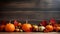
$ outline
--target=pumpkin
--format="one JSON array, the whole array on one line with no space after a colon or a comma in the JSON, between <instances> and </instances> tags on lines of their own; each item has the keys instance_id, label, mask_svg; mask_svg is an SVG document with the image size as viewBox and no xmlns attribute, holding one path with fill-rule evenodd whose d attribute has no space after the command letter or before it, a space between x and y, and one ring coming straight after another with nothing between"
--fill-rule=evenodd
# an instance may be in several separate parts
<instances>
[{"instance_id":1,"label":"pumpkin","mask_svg":"<svg viewBox=\"0 0 60 34\"><path fill-rule=\"evenodd\" d=\"M33 25L33 31L38 31L38 25Z\"/></svg>"},{"instance_id":2,"label":"pumpkin","mask_svg":"<svg viewBox=\"0 0 60 34\"><path fill-rule=\"evenodd\" d=\"M36 28L34 29L38 28L38 25L33 25L33 28Z\"/></svg>"},{"instance_id":3,"label":"pumpkin","mask_svg":"<svg viewBox=\"0 0 60 34\"><path fill-rule=\"evenodd\" d=\"M59 26L60 28L60 23Z\"/></svg>"},{"instance_id":4,"label":"pumpkin","mask_svg":"<svg viewBox=\"0 0 60 34\"><path fill-rule=\"evenodd\" d=\"M45 27L43 26L39 26L39 31L44 31Z\"/></svg>"},{"instance_id":5,"label":"pumpkin","mask_svg":"<svg viewBox=\"0 0 60 34\"><path fill-rule=\"evenodd\" d=\"M55 28L56 32L60 31L60 27L57 27Z\"/></svg>"},{"instance_id":6,"label":"pumpkin","mask_svg":"<svg viewBox=\"0 0 60 34\"><path fill-rule=\"evenodd\" d=\"M18 27L17 29L15 29L16 32L20 32L19 31Z\"/></svg>"},{"instance_id":7,"label":"pumpkin","mask_svg":"<svg viewBox=\"0 0 60 34\"><path fill-rule=\"evenodd\" d=\"M54 29L56 32L60 31L60 26L56 25L55 24Z\"/></svg>"},{"instance_id":8,"label":"pumpkin","mask_svg":"<svg viewBox=\"0 0 60 34\"><path fill-rule=\"evenodd\" d=\"M44 31L45 27L44 28L43 24L40 24L39 29L38 27L39 31Z\"/></svg>"},{"instance_id":9,"label":"pumpkin","mask_svg":"<svg viewBox=\"0 0 60 34\"><path fill-rule=\"evenodd\" d=\"M32 30L32 25L30 24L26 21L26 23L22 25L22 29L26 32L31 32Z\"/></svg>"},{"instance_id":10,"label":"pumpkin","mask_svg":"<svg viewBox=\"0 0 60 34\"><path fill-rule=\"evenodd\" d=\"M20 28L19 32L23 32L22 28L21 30Z\"/></svg>"},{"instance_id":11,"label":"pumpkin","mask_svg":"<svg viewBox=\"0 0 60 34\"><path fill-rule=\"evenodd\" d=\"M3 31L5 29L5 25L1 25L0 27L0 31Z\"/></svg>"},{"instance_id":12,"label":"pumpkin","mask_svg":"<svg viewBox=\"0 0 60 34\"><path fill-rule=\"evenodd\" d=\"M15 28L14 24L8 23L7 25L6 23L5 30L5 31L9 32L13 32L15 29Z\"/></svg>"},{"instance_id":13,"label":"pumpkin","mask_svg":"<svg viewBox=\"0 0 60 34\"><path fill-rule=\"evenodd\" d=\"M54 30L52 29L54 29L52 25L47 25L46 28L47 30L52 31Z\"/></svg>"}]
</instances>

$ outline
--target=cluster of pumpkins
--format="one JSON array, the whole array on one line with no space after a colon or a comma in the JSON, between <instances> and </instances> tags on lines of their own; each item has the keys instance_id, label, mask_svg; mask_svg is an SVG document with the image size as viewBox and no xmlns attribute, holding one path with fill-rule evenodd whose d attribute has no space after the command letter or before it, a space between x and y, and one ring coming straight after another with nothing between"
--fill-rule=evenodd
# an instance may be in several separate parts
<instances>
[{"instance_id":1,"label":"cluster of pumpkins","mask_svg":"<svg viewBox=\"0 0 60 34\"><path fill-rule=\"evenodd\" d=\"M4 25L5 24L1 25L0 26L0 31L4 31L3 30L6 32L49 32L56 31L56 32L60 31L60 24L54 23L56 22L52 19L49 24L45 24L47 23L44 21L38 25L34 25L29 23L28 22L26 19L26 23L22 24L23 23L18 23L16 19L14 22L15 23L12 23L10 22Z\"/></svg>"}]
</instances>

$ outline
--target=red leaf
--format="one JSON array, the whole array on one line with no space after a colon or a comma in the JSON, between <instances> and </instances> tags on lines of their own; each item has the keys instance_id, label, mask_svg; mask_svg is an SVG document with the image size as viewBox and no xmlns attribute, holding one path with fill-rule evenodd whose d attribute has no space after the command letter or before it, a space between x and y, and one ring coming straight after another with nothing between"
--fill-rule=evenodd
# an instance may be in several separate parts
<instances>
[{"instance_id":1,"label":"red leaf","mask_svg":"<svg viewBox=\"0 0 60 34\"><path fill-rule=\"evenodd\" d=\"M18 26L18 24L17 20L14 20L14 25L17 26Z\"/></svg>"},{"instance_id":2,"label":"red leaf","mask_svg":"<svg viewBox=\"0 0 60 34\"><path fill-rule=\"evenodd\" d=\"M56 23L55 19L53 17L50 21L50 23Z\"/></svg>"},{"instance_id":3,"label":"red leaf","mask_svg":"<svg viewBox=\"0 0 60 34\"><path fill-rule=\"evenodd\" d=\"M45 20L44 20L40 23L44 26L48 25L47 24L47 21Z\"/></svg>"},{"instance_id":4,"label":"red leaf","mask_svg":"<svg viewBox=\"0 0 60 34\"><path fill-rule=\"evenodd\" d=\"M54 26L56 23L56 21L53 17L51 20L50 18L50 23Z\"/></svg>"}]
</instances>

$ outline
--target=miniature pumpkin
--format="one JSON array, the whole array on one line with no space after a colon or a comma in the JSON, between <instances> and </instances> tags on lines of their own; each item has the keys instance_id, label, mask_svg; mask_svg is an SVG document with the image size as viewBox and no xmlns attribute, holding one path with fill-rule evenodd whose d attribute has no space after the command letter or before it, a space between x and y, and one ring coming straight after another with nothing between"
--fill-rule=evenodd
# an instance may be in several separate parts
<instances>
[{"instance_id":1,"label":"miniature pumpkin","mask_svg":"<svg viewBox=\"0 0 60 34\"><path fill-rule=\"evenodd\" d=\"M33 25L33 31L38 31L38 25Z\"/></svg>"},{"instance_id":2,"label":"miniature pumpkin","mask_svg":"<svg viewBox=\"0 0 60 34\"><path fill-rule=\"evenodd\" d=\"M32 25L30 24L26 21L26 23L22 25L22 29L26 32L31 32L32 30Z\"/></svg>"},{"instance_id":3,"label":"miniature pumpkin","mask_svg":"<svg viewBox=\"0 0 60 34\"><path fill-rule=\"evenodd\" d=\"M8 23L7 25L6 23L5 30L5 31L9 32L13 32L15 29L15 28L14 24Z\"/></svg>"},{"instance_id":4,"label":"miniature pumpkin","mask_svg":"<svg viewBox=\"0 0 60 34\"><path fill-rule=\"evenodd\" d=\"M54 30L57 31L59 31L60 29L60 28L59 24L55 24L54 26Z\"/></svg>"},{"instance_id":5,"label":"miniature pumpkin","mask_svg":"<svg viewBox=\"0 0 60 34\"><path fill-rule=\"evenodd\" d=\"M51 25L47 25L46 28L47 30L52 31L53 31L53 26Z\"/></svg>"},{"instance_id":6,"label":"miniature pumpkin","mask_svg":"<svg viewBox=\"0 0 60 34\"><path fill-rule=\"evenodd\" d=\"M45 27L43 26L39 26L39 31L44 31Z\"/></svg>"},{"instance_id":7,"label":"miniature pumpkin","mask_svg":"<svg viewBox=\"0 0 60 34\"><path fill-rule=\"evenodd\" d=\"M20 28L19 32L23 32L22 28L21 30Z\"/></svg>"},{"instance_id":8,"label":"miniature pumpkin","mask_svg":"<svg viewBox=\"0 0 60 34\"><path fill-rule=\"evenodd\" d=\"M43 24L40 24L39 29L38 27L39 31L44 31L45 30L45 26L44 28Z\"/></svg>"},{"instance_id":9,"label":"miniature pumpkin","mask_svg":"<svg viewBox=\"0 0 60 34\"><path fill-rule=\"evenodd\" d=\"M60 27L56 27L56 31L60 31Z\"/></svg>"},{"instance_id":10,"label":"miniature pumpkin","mask_svg":"<svg viewBox=\"0 0 60 34\"><path fill-rule=\"evenodd\" d=\"M57 25L60 27L60 24Z\"/></svg>"},{"instance_id":11,"label":"miniature pumpkin","mask_svg":"<svg viewBox=\"0 0 60 34\"><path fill-rule=\"evenodd\" d=\"M56 32L60 31L60 27L58 26L56 27L54 27L54 29Z\"/></svg>"},{"instance_id":12,"label":"miniature pumpkin","mask_svg":"<svg viewBox=\"0 0 60 34\"><path fill-rule=\"evenodd\" d=\"M19 31L18 27L17 29L15 29L16 32L20 32Z\"/></svg>"}]
</instances>

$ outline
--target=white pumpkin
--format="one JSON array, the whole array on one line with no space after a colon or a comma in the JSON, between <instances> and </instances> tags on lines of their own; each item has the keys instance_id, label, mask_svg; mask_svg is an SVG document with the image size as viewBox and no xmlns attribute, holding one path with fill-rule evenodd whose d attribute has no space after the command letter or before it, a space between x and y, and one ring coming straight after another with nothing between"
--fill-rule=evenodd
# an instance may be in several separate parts
<instances>
[{"instance_id":1,"label":"white pumpkin","mask_svg":"<svg viewBox=\"0 0 60 34\"><path fill-rule=\"evenodd\" d=\"M39 28L39 31L44 31L45 27L43 26L39 26L38 30Z\"/></svg>"}]
</instances>

